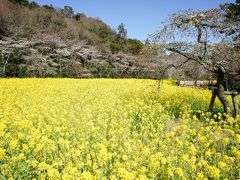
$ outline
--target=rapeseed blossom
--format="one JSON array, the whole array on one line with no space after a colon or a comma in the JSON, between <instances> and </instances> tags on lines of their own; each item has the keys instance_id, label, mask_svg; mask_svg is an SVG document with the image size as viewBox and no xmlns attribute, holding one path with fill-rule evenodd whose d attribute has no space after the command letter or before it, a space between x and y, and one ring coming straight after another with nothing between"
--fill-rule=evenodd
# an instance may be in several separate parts
<instances>
[{"instance_id":1,"label":"rapeseed blossom","mask_svg":"<svg viewBox=\"0 0 240 180\"><path fill-rule=\"evenodd\" d=\"M0 179L129 179L208 179L239 179L240 159L240 132L239 128L240 120L239 116L235 119L229 116L227 121L222 120L221 105L217 99L215 109L216 113L207 112L211 91L184 87L177 87L173 81L164 81L159 90L156 86L156 81L150 80L124 79L25 79L0 79Z\"/></svg>"}]
</instances>

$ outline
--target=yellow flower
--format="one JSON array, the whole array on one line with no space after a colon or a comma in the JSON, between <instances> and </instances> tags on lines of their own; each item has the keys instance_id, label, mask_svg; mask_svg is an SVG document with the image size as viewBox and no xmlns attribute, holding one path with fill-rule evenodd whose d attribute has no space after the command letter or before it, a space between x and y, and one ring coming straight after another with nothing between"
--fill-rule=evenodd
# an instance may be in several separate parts
<instances>
[{"instance_id":1,"label":"yellow flower","mask_svg":"<svg viewBox=\"0 0 240 180\"><path fill-rule=\"evenodd\" d=\"M236 143L240 144L240 134L237 134L235 135Z\"/></svg>"},{"instance_id":2,"label":"yellow flower","mask_svg":"<svg viewBox=\"0 0 240 180\"><path fill-rule=\"evenodd\" d=\"M123 155L122 158L124 161L127 161L128 157L127 155Z\"/></svg>"},{"instance_id":3,"label":"yellow flower","mask_svg":"<svg viewBox=\"0 0 240 180\"><path fill-rule=\"evenodd\" d=\"M167 161L168 160L164 157L161 157L160 159L161 165L166 165Z\"/></svg>"},{"instance_id":4,"label":"yellow flower","mask_svg":"<svg viewBox=\"0 0 240 180\"><path fill-rule=\"evenodd\" d=\"M167 168L167 172L169 177L173 177L174 176L174 172L173 168Z\"/></svg>"},{"instance_id":5,"label":"yellow flower","mask_svg":"<svg viewBox=\"0 0 240 180\"><path fill-rule=\"evenodd\" d=\"M57 179L55 180L60 179L60 174L58 170L53 168L48 168L47 172L49 179Z\"/></svg>"},{"instance_id":6,"label":"yellow flower","mask_svg":"<svg viewBox=\"0 0 240 180\"><path fill-rule=\"evenodd\" d=\"M221 161L219 163L219 167L220 169L229 171L229 167L228 166L225 162Z\"/></svg>"},{"instance_id":7,"label":"yellow flower","mask_svg":"<svg viewBox=\"0 0 240 180\"><path fill-rule=\"evenodd\" d=\"M182 168L178 168L180 167L176 168L175 167L175 172L178 176L183 177L184 177L184 170L183 172Z\"/></svg>"},{"instance_id":8,"label":"yellow flower","mask_svg":"<svg viewBox=\"0 0 240 180\"><path fill-rule=\"evenodd\" d=\"M210 149L206 151L205 154L206 157L209 158L212 156L212 153Z\"/></svg>"},{"instance_id":9,"label":"yellow flower","mask_svg":"<svg viewBox=\"0 0 240 180\"><path fill-rule=\"evenodd\" d=\"M195 171L196 169L196 157L194 156L190 158L189 164L192 170Z\"/></svg>"},{"instance_id":10,"label":"yellow flower","mask_svg":"<svg viewBox=\"0 0 240 180\"><path fill-rule=\"evenodd\" d=\"M223 138L222 142L225 146L229 144L229 138Z\"/></svg>"},{"instance_id":11,"label":"yellow flower","mask_svg":"<svg viewBox=\"0 0 240 180\"><path fill-rule=\"evenodd\" d=\"M133 173L132 175L130 172L129 172L124 168L118 168L118 173L120 178L122 179L126 179L126 180L130 179L134 179Z\"/></svg>"},{"instance_id":12,"label":"yellow flower","mask_svg":"<svg viewBox=\"0 0 240 180\"><path fill-rule=\"evenodd\" d=\"M233 163L235 160L235 158L233 157L229 157L231 156L224 155L223 157L223 161L229 164Z\"/></svg>"},{"instance_id":13,"label":"yellow flower","mask_svg":"<svg viewBox=\"0 0 240 180\"><path fill-rule=\"evenodd\" d=\"M0 160L4 159L6 156L5 150L1 148L0 149Z\"/></svg>"},{"instance_id":14,"label":"yellow flower","mask_svg":"<svg viewBox=\"0 0 240 180\"><path fill-rule=\"evenodd\" d=\"M240 159L240 151L237 151L235 154L236 157L239 161Z\"/></svg>"},{"instance_id":15,"label":"yellow flower","mask_svg":"<svg viewBox=\"0 0 240 180\"><path fill-rule=\"evenodd\" d=\"M37 167L37 166L39 162L35 160L34 159L31 163L33 167Z\"/></svg>"},{"instance_id":16,"label":"yellow flower","mask_svg":"<svg viewBox=\"0 0 240 180\"><path fill-rule=\"evenodd\" d=\"M81 175L81 179L84 180L91 180L95 179L93 175L89 172L84 171Z\"/></svg>"},{"instance_id":17,"label":"yellow flower","mask_svg":"<svg viewBox=\"0 0 240 180\"><path fill-rule=\"evenodd\" d=\"M221 153L217 152L216 154L215 152L215 156L218 158L221 158L222 154L221 156Z\"/></svg>"},{"instance_id":18,"label":"yellow flower","mask_svg":"<svg viewBox=\"0 0 240 180\"><path fill-rule=\"evenodd\" d=\"M195 146L191 143L188 149L189 151L189 153L194 154L196 154L197 150Z\"/></svg>"},{"instance_id":19,"label":"yellow flower","mask_svg":"<svg viewBox=\"0 0 240 180\"><path fill-rule=\"evenodd\" d=\"M197 163L199 164L197 164L199 168L200 168L204 167L208 165L208 161L202 159Z\"/></svg>"},{"instance_id":20,"label":"yellow flower","mask_svg":"<svg viewBox=\"0 0 240 180\"><path fill-rule=\"evenodd\" d=\"M9 144L10 151L11 150L15 150L16 149L18 145L18 141L16 140L11 140Z\"/></svg>"},{"instance_id":21,"label":"yellow flower","mask_svg":"<svg viewBox=\"0 0 240 180\"><path fill-rule=\"evenodd\" d=\"M111 175L110 178L110 180L118 180L118 179L115 175Z\"/></svg>"},{"instance_id":22,"label":"yellow flower","mask_svg":"<svg viewBox=\"0 0 240 180\"><path fill-rule=\"evenodd\" d=\"M27 144L23 144L22 147L24 152L29 153L30 151L29 146Z\"/></svg>"},{"instance_id":23,"label":"yellow flower","mask_svg":"<svg viewBox=\"0 0 240 180\"><path fill-rule=\"evenodd\" d=\"M26 158L24 154L22 153L20 153L17 158L20 162L21 161L26 160Z\"/></svg>"},{"instance_id":24,"label":"yellow flower","mask_svg":"<svg viewBox=\"0 0 240 180\"><path fill-rule=\"evenodd\" d=\"M26 136L22 133L18 133L18 138L21 140L23 140L25 137Z\"/></svg>"},{"instance_id":25,"label":"yellow flower","mask_svg":"<svg viewBox=\"0 0 240 180\"><path fill-rule=\"evenodd\" d=\"M102 162L107 161L108 157L108 152L106 147L102 146L100 151L98 155L98 158L100 162Z\"/></svg>"},{"instance_id":26,"label":"yellow flower","mask_svg":"<svg viewBox=\"0 0 240 180\"><path fill-rule=\"evenodd\" d=\"M196 180L204 180L204 174L202 172L198 172L200 173L197 173Z\"/></svg>"},{"instance_id":27,"label":"yellow flower","mask_svg":"<svg viewBox=\"0 0 240 180\"><path fill-rule=\"evenodd\" d=\"M137 180L147 180L150 179L145 176L143 175L138 175L136 179Z\"/></svg>"},{"instance_id":28,"label":"yellow flower","mask_svg":"<svg viewBox=\"0 0 240 180\"><path fill-rule=\"evenodd\" d=\"M189 161L189 155L187 154L182 154L180 159L182 163L183 162L184 163L188 163Z\"/></svg>"},{"instance_id":29,"label":"yellow flower","mask_svg":"<svg viewBox=\"0 0 240 180\"><path fill-rule=\"evenodd\" d=\"M210 166L210 165L206 167L207 169L208 174L210 178L217 179L221 178L220 177L220 171L217 167L213 166Z\"/></svg>"},{"instance_id":30,"label":"yellow flower","mask_svg":"<svg viewBox=\"0 0 240 180\"><path fill-rule=\"evenodd\" d=\"M204 136L199 136L198 138L199 142L203 143L207 142L207 138Z\"/></svg>"},{"instance_id":31,"label":"yellow flower","mask_svg":"<svg viewBox=\"0 0 240 180\"><path fill-rule=\"evenodd\" d=\"M238 151L238 149L234 146L232 146L231 149L232 153L234 153Z\"/></svg>"},{"instance_id":32,"label":"yellow flower","mask_svg":"<svg viewBox=\"0 0 240 180\"><path fill-rule=\"evenodd\" d=\"M38 164L38 169L41 171L47 170L49 167L49 165L44 162L42 162Z\"/></svg>"}]
</instances>

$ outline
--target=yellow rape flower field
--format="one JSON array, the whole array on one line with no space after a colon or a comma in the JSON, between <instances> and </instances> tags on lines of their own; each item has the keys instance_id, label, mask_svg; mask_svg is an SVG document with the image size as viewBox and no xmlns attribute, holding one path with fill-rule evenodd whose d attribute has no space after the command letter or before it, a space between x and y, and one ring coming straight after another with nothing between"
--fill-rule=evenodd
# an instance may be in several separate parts
<instances>
[{"instance_id":1,"label":"yellow rape flower field","mask_svg":"<svg viewBox=\"0 0 240 180\"><path fill-rule=\"evenodd\" d=\"M215 114L211 115L207 111L211 95L211 91L191 88L178 87L170 81L165 81L158 92L155 80L120 79L116 80L109 79L0 79L0 179L129 179L219 179L240 179L240 116L235 119L229 117L227 121L222 120L222 114L217 112L222 109L218 101L215 107Z\"/></svg>"}]
</instances>

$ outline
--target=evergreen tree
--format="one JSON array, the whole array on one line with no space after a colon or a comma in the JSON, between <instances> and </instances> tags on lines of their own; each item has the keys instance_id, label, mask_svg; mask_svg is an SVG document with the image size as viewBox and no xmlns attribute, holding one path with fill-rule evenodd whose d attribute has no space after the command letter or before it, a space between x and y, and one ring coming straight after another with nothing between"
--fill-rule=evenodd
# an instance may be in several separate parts
<instances>
[{"instance_id":1,"label":"evergreen tree","mask_svg":"<svg viewBox=\"0 0 240 180\"><path fill-rule=\"evenodd\" d=\"M72 7L70 6L64 6L64 9L61 9L61 12L65 15L69 17L73 17L74 15L74 11Z\"/></svg>"},{"instance_id":2,"label":"evergreen tree","mask_svg":"<svg viewBox=\"0 0 240 180\"><path fill-rule=\"evenodd\" d=\"M122 22L118 27L117 30L118 28L118 35L120 38L127 39L127 29L126 31L125 26Z\"/></svg>"},{"instance_id":3,"label":"evergreen tree","mask_svg":"<svg viewBox=\"0 0 240 180\"><path fill-rule=\"evenodd\" d=\"M28 6L29 5L29 1L27 0L9 0L12 2L16 4L23 5L24 6Z\"/></svg>"},{"instance_id":4,"label":"evergreen tree","mask_svg":"<svg viewBox=\"0 0 240 180\"><path fill-rule=\"evenodd\" d=\"M34 1L32 1L29 5L30 9L31 8L41 7Z\"/></svg>"}]
</instances>

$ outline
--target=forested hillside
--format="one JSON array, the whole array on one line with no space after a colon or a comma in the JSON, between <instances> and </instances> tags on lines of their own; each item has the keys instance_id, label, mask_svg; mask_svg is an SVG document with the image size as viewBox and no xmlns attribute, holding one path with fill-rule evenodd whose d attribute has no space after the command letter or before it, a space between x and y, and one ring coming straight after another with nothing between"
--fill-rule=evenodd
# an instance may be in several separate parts
<instances>
[{"instance_id":1,"label":"forested hillside","mask_svg":"<svg viewBox=\"0 0 240 180\"><path fill-rule=\"evenodd\" d=\"M182 64L188 58L174 51L166 53L162 45L163 41L158 45L154 45L155 41L150 38L144 43L136 39L129 39L127 35L127 30L124 24L119 21L119 26L114 29L98 18L89 17L82 12L74 12L73 8L69 6L65 6L62 8L56 8L51 5L46 5L40 6L35 1L21 0L0 0L0 77L61 77L84 78L100 77L119 78L125 78L129 77L136 78L152 78L156 79L169 77L175 79L195 80L204 79L209 79L211 73L202 66L198 62L189 60ZM221 13L232 20L231 17L235 17L234 12L238 13L238 6L233 4L221 6ZM180 63L182 68L166 68L170 65L178 66ZM222 59L223 53L218 57L214 55L215 59ZM226 50L219 50L219 52L227 52ZM166 35L170 35L167 31ZM228 58L232 59L229 55Z\"/></svg>"},{"instance_id":2,"label":"forested hillside","mask_svg":"<svg viewBox=\"0 0 240 180\"><path fill-rule=\"evenodd\" d=\"M83 13L74 13L73 8L67 5L62 9L55 8L51 5L46 5L40 6L36 3L25 0L0 0L0 61L1 65L0 73L2 77L119 77L138 76L144 70L143 66L136 62L136 56L140 53L143 43L139 40L127 38L127 30L122 22L115 31L100 19L88 17Z\"/></svg>"}]
</instances>

